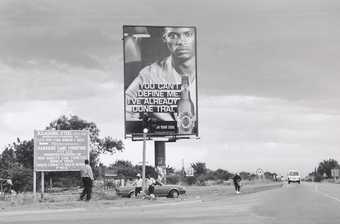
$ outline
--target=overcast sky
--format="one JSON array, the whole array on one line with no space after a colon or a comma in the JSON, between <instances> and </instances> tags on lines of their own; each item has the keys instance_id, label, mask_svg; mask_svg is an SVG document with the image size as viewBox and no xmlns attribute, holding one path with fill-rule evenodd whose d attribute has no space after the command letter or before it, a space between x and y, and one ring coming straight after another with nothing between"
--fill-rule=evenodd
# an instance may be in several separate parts
<instances>
[{"instance_id":1,"label":"overcast sky","mask_svg":"<svg viewBox=\"0 0 340 224\"><path fill-rule=\"evenodd\" d=\"M222 168L231 171L243 171L255 172L257 168L285 175L288 169L297 169L308 175L324 159L333 158L340 161L340 62L340 2L328 0L230 0L188 1L180 0L164 1L138 0L110 1L58 0L52 1L30 0L25 1L11 0L0 0L0 150L17 138L32 139L34 129L43 129L53 120L64 114L75 114L86 120L95 122L101 131L101 136L109 135L115 138L124 138L122 25L188 25L197 27L198 88L200 140L190 140L167 144L167 164L180 169L183 159L186 167L192 162L203 161L212 169ZM142 143L124 140L126 148L124 152L102 158L106 165L117 159L131 160L135 164L142 160ZM147 144L147 160L153 165L153 142Z\"/></svg>"}]
</instances>

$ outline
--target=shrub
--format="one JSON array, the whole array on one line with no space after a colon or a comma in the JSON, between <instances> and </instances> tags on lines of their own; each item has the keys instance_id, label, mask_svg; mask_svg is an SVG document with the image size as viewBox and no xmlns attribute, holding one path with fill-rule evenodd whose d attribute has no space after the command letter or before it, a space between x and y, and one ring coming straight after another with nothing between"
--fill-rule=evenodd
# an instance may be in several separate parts
<instances>
[{"instance_id":1,"label":"shrub","mask_svg":"<svg viewBox=\"0 0 340 224\"><path fill-rule=\"evenodd\" d=\"M321 182L322 178L321 176L317 175L316 177L315 175L314 182Z\"/></svg>"},{"instance_id":2,"label":"shrub","mask_svg":"<svg viewBox=\"0 0 340 224\"><path fill-rule=\"evenodd\" d=\"M81 180L80 178L68 177L58 177L60 178L56 178L56 179L53 183L53 187L72 187L81 186L82 184ZM45 178L45 184L47 184L47 180Z\"/></svg>"},{"instance_id":3,"label":"shrub","mask_svg":"<svg viewBox=\"0 0 340 224\"><path fill-rule=\"evenodd\" d=\"M33 187L33 173L32 169L20 167L13 167L8 171L11 177L13 184L13 189L17 192L21 192L32 191Z\"/></svg>"},{"instance_id":4,"label":"shrub","mask_svg":"<svg viewBox=\"0 0 340 224\"><path fill-rule=\"evenodd\" d=\"M189 185L191 185L195 184L197 180L196 181L196 177L192 176L187 176L184 178L184 182Z\"/></svg>"},{"instance_id":5,"label":"shrub","mask_svg":"<svg viewBox=\"0 0 340 224\"><path fill-rule=\"evenodd\" d=\"M201 175L197 177L197 179L196 184L200 186L205 186L206 185L205 181L206 181L205 175Z\"/></svg>"},{"instance_id":6,"label":"shrub","mask_svg":"<svg viewBox=\"0 0 340 224\"><path fill-rule=\"evenodd\" d=\"M178 184L180 179L180 176L176 175L171 175L173 176L167 176L166 178L167 184Z\"/></svg>"}]
</instances>

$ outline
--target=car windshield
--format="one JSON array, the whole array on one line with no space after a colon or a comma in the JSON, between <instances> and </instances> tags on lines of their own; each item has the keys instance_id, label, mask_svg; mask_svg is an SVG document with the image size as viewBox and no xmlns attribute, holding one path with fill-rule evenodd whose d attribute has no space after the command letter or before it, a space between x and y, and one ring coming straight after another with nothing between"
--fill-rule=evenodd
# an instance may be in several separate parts
<instances>
[{"instance_id":1,"label":"car windshield","mask_svg":"<svg viewBox=\"0 0 340 224\"><path fill-rule=\"evenodd\" d=\"M292 176L299 176L299 173L297 172L290 172L289 175Z\"/></svg>"}]
</instances>

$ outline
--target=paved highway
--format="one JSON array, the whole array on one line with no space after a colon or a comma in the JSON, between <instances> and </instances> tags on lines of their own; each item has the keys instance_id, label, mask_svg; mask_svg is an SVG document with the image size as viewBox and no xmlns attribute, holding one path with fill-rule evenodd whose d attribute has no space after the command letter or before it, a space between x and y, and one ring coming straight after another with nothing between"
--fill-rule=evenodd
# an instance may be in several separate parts
<instances>
[{"instance_id":1,"label":"paved highway","mask_svg":"<svg viewBox=\"0 0 340 224\"><path fill-rule=\"evenodd\" d=\"M172 202L164 205L154 204L137 207L117 207L95 208L97 207L78 208L70 210L53 210L24 212L20 211L16 212L6 212L0 213L0 223L29 223L40 224L44 223L55 224L73 224L77 223L90 224L122 223L127 224L133 223L144 224L163 223L161 224L179 223L183 224L190 223L206 223L213 224L224 223L279 224L292 224L296 223L301 224L333 224L340 223L340 185L328 184L301 183L301 185L297 184L285 184L283 187L255 193L216 197L205 197L198 200L191 200L180 202Z\"/></svg>"}]
</instances>

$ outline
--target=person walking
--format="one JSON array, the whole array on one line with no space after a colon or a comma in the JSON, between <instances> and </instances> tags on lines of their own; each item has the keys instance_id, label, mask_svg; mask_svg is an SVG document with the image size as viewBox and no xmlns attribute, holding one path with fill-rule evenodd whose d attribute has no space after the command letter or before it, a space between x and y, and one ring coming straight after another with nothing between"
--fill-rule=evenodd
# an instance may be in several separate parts
<instances>
[{"instance_id":1,"label":"person walking","mask_svg":"<svg viewBox=\"0 0 340 224\"><path fill-rule=\"evenodd\" d=\"M233 176L233 181L235 189L236 194L239 194L240 193L240 189L241 175L240 177L239 173L236 173L234 177Z\"/></svg>"},{"instance_id":2,"label":"person walking","mask_svg":"<svg viewBox=\"0 0 340 224\"><path fill-rule=\"evenodd\" d=\"M83 200L86 194L86 201L88 201L91 199L92 187L94 178L91 166L89 164L89 160L85 160L85 166L81 168L80 172L83 185L84 188L80 196L80 200Z\"/></svg>"}]
</instances>

